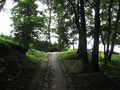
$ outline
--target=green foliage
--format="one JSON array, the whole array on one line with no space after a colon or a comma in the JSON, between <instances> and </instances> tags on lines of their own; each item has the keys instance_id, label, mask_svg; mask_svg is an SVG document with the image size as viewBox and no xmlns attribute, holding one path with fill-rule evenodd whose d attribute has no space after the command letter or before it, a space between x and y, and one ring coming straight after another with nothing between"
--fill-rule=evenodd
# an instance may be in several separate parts
<instances>
[{"instance_id":1,"label":"green foliage","mask_svg":"<svg viewBox=\"0 0 120 90\"><path fill-rule=\"evenodd\" d=\"M59 55L59 59L62 60L67 60L76 59L77 57L76 52L78 51L76 50L66 50L68 51L61 52ZM112 57L112 62L120 62L120 54L113 54ZM104 62L104 53L102 52L99 53L100 63L103 62ZM89 55L90 55L90 54L89 53Z\"/></svg>"},{"instance_id":2,"label":"green foliage","mask_svg":"<svg viewBox=\"0 0 120 90\"><path fill-rule=\"evenodd\" d=\"M38 15L37 7L38 7L36 3L34 2L37 0L16 0L17 4L14 8L13 6L12 13L13 16L12 17L14 29L13 32L14 30L14 34L16 38L20 43L23 46L28 49L29 47L30 42L32 42L33 38L34 37L36 36L36 32L34 31L35 29L40 30L41 30L41 27L44 27L44 18L45 20L44 16L40 15Z\"/></svg>"},{"instance_id":3,"label":"green foliage","mask_svg":"<svg viewBox=\"0 0 120 90\"><path fill-rule=\"evenodd\" d=\"M70 29L74 26L73 21L72 19L74 19L70 16L72 16L70 13L69 9L71 8L66 6L68 5L68 1L62 0L54 0L53 9L53 10L56 15L55 21L56 19L57 21L56 34L58 35L57 38L58 38L59 48L64 49L65 48L69 48L70 43L70 39L74 37L72 36L70 36L71 30L73 29Z\"/></svg>"},{"instance_id":4,"label":"green foliage","mask_svg":"<svg viewBox=\"0 0 120 90\"><path fill-rule=\"evenodd\" d=\"M119 62L120 62L120 54L113 54L112 57L112 61Z\"/></svg>"},{"instance_id":5,"label":"green foliage","mask_svg":"<svg viewBox=\"0 0 120 90\"><path fill-rule=\"evenodd\" d=\"M68 33L68 29L66 29L67 27L65 24L65 22L61 20L62 21L57 24L59 24L57 30L58 38L59 48L63 49L69 47L70 42L69 38L70 38Z\"/></svg>"},{"instance_id":6,"label":"green foliage","mask_svg":"<svg viewBox=\"0 0 120 90\"><path fill-rule=\"evenodd\" d=\"M0 43L8 44L6 43L18 44L18 42L13 38L9 36L1 35L0 36Z\"/></svg>"},{"instance_id":7,"label":"green foliage","mask_svg":"<svg viewBox=\"0 0 120 90\"><path fill-rule=\"evenodd\" d=\"M26 57L27 55L28 59L26 62L34 63L38 63L40 61L41 57L42 57L46 54L45 53L36 49L30 49L26 52ZM10 46L11 44L15 45L19 45L17 41L13 40L15 39L9 36L7 36L1 35L0 38L0 43L1 43L5 44L8 48L12 46ZM30 60L30 61L29 62L29 60Z\"/></svg>"},{"instance_id":8,"label":"green foliage","mask_svg":"<svg viewBox=\"0 0 120 90\"><path fill-rule=\"evenodd\" d=\"M111 61L112 59L112 62L120 62L120 54L113 54L112 57ZM104 57L104 53L102 52L99 53L100 60L102 60L103 62Z\"/></svg>"},{"instance_id":9,"label":"green foliage","mask_svg":"<svg viewBox=\"0 0 120 90\"><path fill-rule=\"evenodd\" d=\"M42 58L40 57L42 57L46 54L44 52L34 49L29 49L27 53L26 54L26 55L31 62L35 63L39 63L40 62Z\"/></svg>"},{"instance_id":10,"label":"green foliage","mask_svg":"<svg viewBox=\"0 0 120 90\"><path fill-rule=\"evenodd\" d=\"M41 51L49 52L52 51L52 52L55 51L61 51L63 49L60 49L58 44L56 43L53 44L47 41L42 41L34 40L34 42L32 46L32 47Z\"/></svg>"},{"instance_id":11,"label":"green foliage","mask_svg":"<svg viewBox=\"0 0 120 90\"><path fill-rule=\"evenodd\" d=\"M0 73L0 79L2 84L0 86L3 90L7 90L9 85L11 90L17 89L18 90L22 88L20 87L26 87L28 84L33 78L34 74L36 70L37 68L38 70L38 65L40 65L42 58L45 54L44 52L39 51L35 49L29 49L27 53L26 54L25 56L24 48L18 45L17 46L15 41L14 43L14 39L8 36L5 36L1 35L0 38L0 70L3 70ZM12 82L16 83L13 88L13 84ZM27 80L26 77L29 77ZM5 82L7 83L2 83ZM4 88L3 86L4 84Z\"/></svg>"},{"instance_id":12,"label":"green foliage","mask_svg":"<svg viewBox=\"0 0 120 90\"><path fill-rule=\"evenodd\" d=\"M61 52L58 57L59 57L60 60L70 60L73 59L71 60L77 59L77 53L76 55L77 50L66 50L68 51Z\"/></svg>"}]
</instances>

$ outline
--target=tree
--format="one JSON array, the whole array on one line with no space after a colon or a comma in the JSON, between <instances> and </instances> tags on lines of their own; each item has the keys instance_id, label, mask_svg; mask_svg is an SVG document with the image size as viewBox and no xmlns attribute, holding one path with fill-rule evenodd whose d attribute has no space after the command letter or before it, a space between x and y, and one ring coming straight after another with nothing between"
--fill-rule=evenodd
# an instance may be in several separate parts
<instances>
[{"instance_id":1,"label":"tree","mask_svg":"<svg viewBox=\"0 0 120 90\"><path fill-rule=\"evenodd\" d=\"M116 31L117 28L114 27L116 27L115 20L116 18L116 20L120 18L117 16L119 11L118 9L119 7L119 3L118 5L119 1L115 0L117 1L109 0L107 0L103 3L102 3L104 7L103 9L102 7L102 12L103 16L102 17L102 22L105 24L102 24L102 35L101 33L102 37L101 35L103 46L104 44L104 61L106 65L109 61L110 64L111 60L111 56L113 52L112 48L111 50L112 46L112 42L115 41L114 44L116 43L116 39L118 37L117 33L118 35L118 29L117 32ZM116 37L115 36L113 40L113 34L116 32ZM104 16L109 16L107 18ZM118 21L120 20L116 21L116 22L120 22Z\"/></svg>"},{"instance_id":2,"label":"tree","mask_svg":"<svg viewBox=\"0 0 120 90\"><path fill-rule=\"evenodd\" d=\"M69 37L70 39L68 31L69 33L70 30L70 25L71 25L70 21L70 17L68 13L67 11L66 13L67 9L65 3L60 1L55 0L54 2L53 9L55 15L56 13L56 18L55 19L57 24L56 25L56 32L58 40L59 49L61 49L61 50L66 48L69 47L70 42Z\"/></svg>"},{"instance_id":3,"label":"tree","mask_svg":"<svg viewBox=\"0 0 120 90\"><path fill-rule=\"evenodd\" d=\"M78 53L81 60L82 58L82 60L84 64L88 64L87 48L86 31L87 32L86 28L85 15L85 11L84 6L85 8L85 4L84 0L78 0L76 1L68 0L70 4L72 7L73 13L75 17L75 22L76 26L79 31L78 34L79 32L79 40Z\"/></svg>"},{"instance_id":4,"label":"tree","mask_svg":"<svg viewBox=\"0 0 120 90\"><path fill-rule=\"evenodd\" d=\"M95 18L94 16L95 22L95 27L93 32L93 36L94 42L93 41L94 46L93 44L92 57L92 66L94 71L99 71L99 63L98 65L99 57L99 42L100 28L100 0L95 0L95 9L94 7L95 14Z\"/></svg>"},{"instance_id":5,"label":"tree","mask_svg":"<svg viewBox=\"0 0 120 90\"><path fill-rule=\"evenodd\" d=\"M111 63L111 59L114 48L116 41L118 30L119 23L120 17L120 3L119 1L117 14L114 30L115 30L113 34L112 33L112 37L113 37L111 41L113 41L111 43L111 47L110 52L108 58L108 59Z\"/></svg>"},{"instance_id":6,"label":"tree","mask_svg":"<svg viewBox=\"0 0 120 90\"><path fill-rule=\"evenodd\" d=\"M27 49L29 48L29 44L30 44L35 34L35 31L34 30L38 28L41 29L39 28L43 27L44 23L44 17L40 16L38 16L38 11L36 10L37 8L37 4L35 4L35 1L37 0L16 0L14 1L18 4L14 7L13 6L12 13L13 16L12 17L14 29L14 34L16 38L20 43L20 45L21 45Z\"/></svg>"},{"instance_id":7,"label":"tree","mask_svg":"<svg viewBox=\"0 0 120 90\"><path fill-rule=\"evenodd\" d=\"M51 31L50 33L51 29L51 22L52 18L51 20L52 16L52 1L51 0L47 0L47 4L49 12L49 16L48 29L48 38L50 43L51 41L51 33L50 35Z\"/></svg>"},{"instance_id":8,"label":"tree","mask_svg":"<svg viewBox=\"0 0 120 90\"><path fill-rule=\"evenodd\" d=\"M88 60L87 49L87 42L86 37L87 39L86 32L87 32L86 27L85 15L85 11L84 6L85 8L84 0L80 0L80 13L81 25L81 29L79 35L80 33L79 44L81 44L80 50L81 48L80 55L81 59L82 59L84 64L88 64ZM85 65L85 67L86 67L86 66Z\"/></svg>"},{"instance_id":9,"label":"tree","mask_svg":"<svg viewBox=\"0 0 120 90\"><path fill-rule=\"evenodd\" d=\"M70 42L69 41L69 35L68 30L66 24L65 19L64 19L60 17L59 17L57 29L58 41L59 49L62 50L68 47L69 47Z\"/></svg>"},{"instance_id":10,"label":"tree","mask_svg":"<svg viewBox=\"0 0 120 90\"><path fill-rule=\"evenodd\" d=\"M41 3L47 5L48 8L46 9L45 10L44 14L46 12L48 15L45 16L49 18L48 19L46 23L47 23L47 29L46 33L47 37L47 39L51 44L51 34L52 30L51 26L52 22L52 15L53 11L52 13L53 9L53 4L54 0L40 0Z\"/></svg>"}]
</instances>

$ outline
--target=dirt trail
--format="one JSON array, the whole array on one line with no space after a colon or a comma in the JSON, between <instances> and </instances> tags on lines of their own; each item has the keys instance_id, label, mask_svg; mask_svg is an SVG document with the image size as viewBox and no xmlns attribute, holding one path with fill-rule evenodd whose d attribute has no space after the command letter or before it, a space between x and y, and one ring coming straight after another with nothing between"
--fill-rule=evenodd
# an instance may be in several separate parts
<instances>
[{"instance_id":1,"label":"dirt trail","mask_svg":"<svg viewBox=\"0 0 120 90\"><path fill-rule=\"evenodd\" d=\"M65 79L61 69L59 65L59 62L57 60L57 53L53 52L52 54L51 52L47 54L45 58L46 58L47 61L48 59L48 66L51 66L53 71L52 83L51 81L52 85L51 88L46 88L42 89L44 88L40 88L45 86L43 86L44 84L43 83L46 83L44 82L42 82L42 83L42 87L41 84L41 80L40 77L41 73L45 73L43 72L41 72L41 65L38 65L38 67L35 74L34 75L33 79L30 85L28 90L67 90L66 87Z\"/></svg>"},{"instance_id":2,"label":"dirt trail","mask_svg":"<svg viewBox=\"0 0 120 90\"><path fill-rule=\"evenodd\" d=\"M53 53L49 53L48 57L49 61L49 65L51 65L54 71L53 72L54 77L52 83L53 84L51 89L49 90L67 90L66 87L65 78L63 74L61 69L57 60L57 55L56 54L58 53L54 52Z\"/></svg>"}]
</instances>

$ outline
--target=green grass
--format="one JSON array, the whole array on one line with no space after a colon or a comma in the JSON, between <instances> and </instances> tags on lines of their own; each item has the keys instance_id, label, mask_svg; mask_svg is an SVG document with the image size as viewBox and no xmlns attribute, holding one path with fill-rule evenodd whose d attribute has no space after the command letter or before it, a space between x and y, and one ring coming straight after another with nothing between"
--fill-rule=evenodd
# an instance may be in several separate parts
<instances>
[{"instance_id":1,"label":"green grass","mask_svg":"<svg viewBox=\"0 0 120 90\"><path fill-rule=\"evenodd\" d=\"M76 55L77 50L69 50L67 51L62 52L58 55L58 59L63 60L67 60L76 59L77 55L77 53Z\"/></svg>"},{"instance_id":2,"label":"green grass","mask_svg":"<svg viewBox=\"0 0 120 90\"><path fill-rule=\"evenodd\" d=\"M112 57L112 63L110 64L105 65L104 62L104 54L105 53L101 52L99 54L100 61L99 64L101 68L102 69L103 69L108 76L109 76L113 78L111 79L120 80L120 71L119 73L120 69L120 54L113 54ZM61 60L63 62L64 66L68 73L69 72L79 72L80 70L80 68L82 64L81 65L81 60L77 60L74 58L78 55L76 55L76 50L72 51L74 50L67 50L69 51L65 51L59 54L59 60ZM89 57L91 55L89 52Z\"/></svg>"},{"instance_id":3,"label":"green grass","mask_svg":"<svg viewBox=\"0 0 120 90\"><path fill-rule=\"evenodd\" d=\"M120 54L113 54L112 57L111 61L112 59L112 62L120 62ZM99 54L100 59L103 60L104 58L104 54L105 53L101 52Z\"/></svg>"},{"instance_id":4,"label":"green grass","mask_svg":"<svg viewBox=\"0 0 120 90\"><path fill-rule=\"evenodd\" d=\"M64 60L71 60L72 59L73 60L77 58L77 53L76 55L77 50L67 50L69 51L65 51L61 53L58 55L59 59ZM112 57L112 62L120 62L120 54L113 54ZM100 63L103 62L104 58L104 53L102 52L99 53Z\"/></svg>"},{"instance_id":5,"label":"green grass","mask_svg":"<svg viewBox=\"0 0 120 90\"><path fill-rule=\"evenodd\" d=\"M120 62L120 53L119 55L113 54L112 57L112 61Z\"/></svg>"},{"instance_id":6,"label":"green grass","mask_svg":"<svg viewBox=\"0 0 120 90\"><path fill-rule=\"evenodd\" d=\"M9 36L0 35L0 43L9 43L18 44L18 42L14 40L15 39Z\"/></svg>"},{"instance_id":7,"label":"green grass","mask_svg":"<svg viewBox=\"0 0 120 90\"><path fill-rule=\"evenodd\" d=\"M27 63L36 63L40 62L41 58L46 54L44 52L34 49L29 49L27 53L26 54L26 55L28 59ZM15 39L9 36L1 35L0 36L0 43L3 43L7 45L8 47L10 43L17 45L19 45L17 41L13 40Z\"/></svg>"},{"instance_id":8,"label":"green grass","mask_svg":"<svg viewBox=\"0 0 120 90\"><path fill-rule=\"evenodd\" d=\"M34 75L36 72L36 71L42 62L41 62L43 57L45 54L45 53L35 49L30 48L26 54L26 56L23 51L23 53L18 51L17 53L18 48L17 50L16 48L14 53L14 49L12 51L12 48L15 48L13 47L11 48L10 49L10 53L12 52L13 54L9 54L12 55L8 57L5 55L4 57L0 57L1 60L5 60L5 62L4 62L7 66L8 67L4 70L6 70L4 75L1 74L0 80L5 78L5 81L3 81L7 83L2 83L2 81L0 86L2 90L8 90L9 87L12 90L27 90L26 88L28 87L32 80ZM18 42L14 40L15 39L8 36L6 36L0 35L0 44L3 45L9 49L9 47L10 47L14 44L15 45L19 46ZM15 76L15 80L9 81L7 80L8 78L9 75L9 78L14 78ZM15 62L12 64L9 62L7 61L11 60ZM20 72L20 74L16 74L19 72ZM5 65L4 67L6 67Z\"/></svg>"},{"instance_id":9,"label":"green grass","mask_svg":"<svg viewBox=\"0 0 120 90\"><path fill-rule=\"evenodd\" d=\"M27 53L26 54L26 55L31 62L34 63L39 63L44 55L45 55L45 53L41 51L34 49L29 49Z\"/></svg>"}]
</instances>

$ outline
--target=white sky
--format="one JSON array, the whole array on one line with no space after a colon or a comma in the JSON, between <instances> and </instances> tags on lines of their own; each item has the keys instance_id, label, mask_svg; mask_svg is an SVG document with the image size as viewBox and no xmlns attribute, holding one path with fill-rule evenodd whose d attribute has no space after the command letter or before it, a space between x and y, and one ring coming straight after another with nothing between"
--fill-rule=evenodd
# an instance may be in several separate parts
<instances>
[{"instance_id":1,"label":"white sky","mask_svg":"<svg viewBox=\"0 0 120 90\"><path fill-rule=\"evenodd\" d=\"M5 7L0 13L0 34L10 35L10 30L11 32L12 28L10 25L12 24L12 20L10 19L11 15L10 12L10 8L14 7L13 6L13 2L11 0L7 0L7 2L4 7Z\"/></svg>"}]
</instances>

